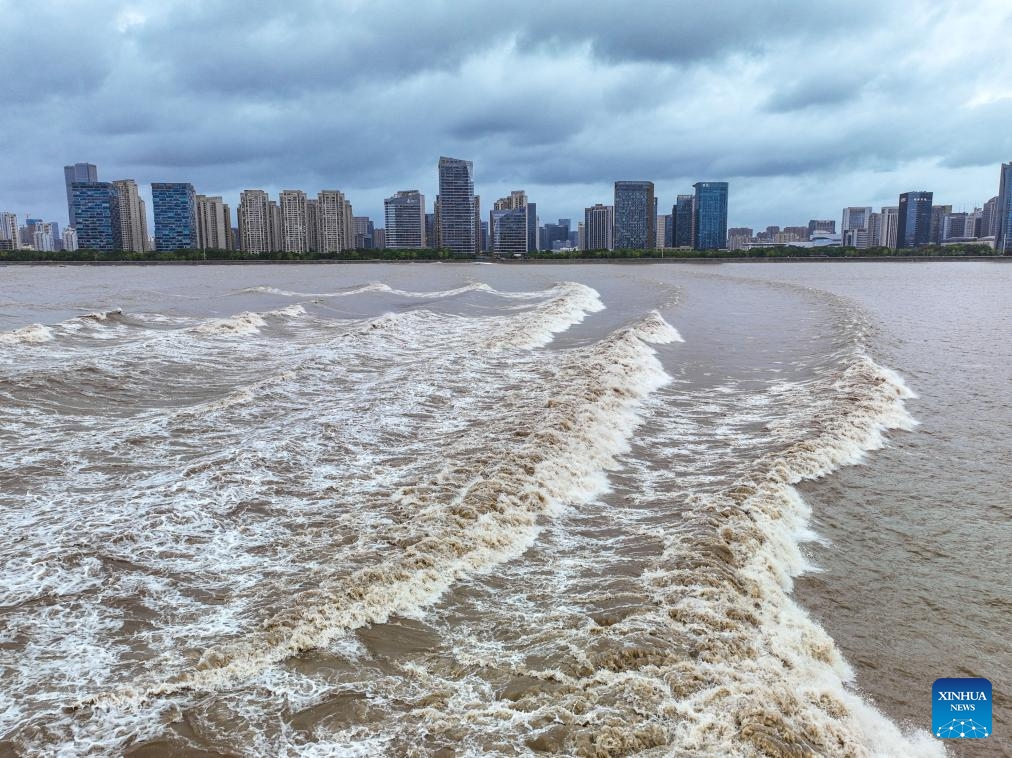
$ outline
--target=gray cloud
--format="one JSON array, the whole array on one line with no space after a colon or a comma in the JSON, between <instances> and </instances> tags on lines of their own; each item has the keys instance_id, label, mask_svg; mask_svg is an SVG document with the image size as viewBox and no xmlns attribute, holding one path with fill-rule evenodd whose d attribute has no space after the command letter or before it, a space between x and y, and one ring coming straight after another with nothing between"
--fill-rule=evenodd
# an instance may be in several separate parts
<instances>
[{"instance_id":1,"label":"gray cloud","mask_svg":"<svg viewBox=\"0 0 1012 758\"><path fill-rule=\"evenodd\" d=\"M700 178L732 181L731 221L755 226L838 214L842 205L875 203L917 185L979 202L993 195L998 162L1012 158L1012 139L1005 128L1012 105L1012 62L1005 53L1012 20L1002 0L985 0L972 8L947 0L900 0L817 3L802 0L616 3L518 0L513 4L320 0L283 4L266 0L187 2L109 0L100 3L0 0L12 61L25 61L8 79L6 116L0 124L0 149L18 165L0 181L0 207L64 220L62 165L81 160L96 162L103 179L190 180L202 191L226 194L234 204L242 187L345 189L358 212L381 218L383 196L413 186L434 198L438 155L450 154L475 160L478 190L486 199L525 186L545 217L581 215L583 206L610 198L612 182L620 178L653 178L664 204Z\"/></svg>"}]
</instances>

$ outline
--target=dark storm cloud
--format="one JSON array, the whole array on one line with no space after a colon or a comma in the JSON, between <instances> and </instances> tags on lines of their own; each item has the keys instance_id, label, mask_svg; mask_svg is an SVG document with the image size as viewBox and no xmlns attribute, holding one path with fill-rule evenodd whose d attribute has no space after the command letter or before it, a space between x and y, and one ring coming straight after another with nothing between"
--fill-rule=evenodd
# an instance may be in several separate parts
<instances>
[{"instance_id":1,"label":"dark storm cloud","mask_svg":"<svg viewBox=\"0 0 1012 758\"><path fill-rule=\"evenodd\" d=\"M732 192L732 220L738 207L747 213L788 214L788 205L830 203L830 207L796 208L799 216L835 214L835 206L880 202L879 185L948 183L968 197L986 168L1012 156L1008 124L1012 67L1004 50L1012 22L1001 0L967 6L946 0L902 0L814 3L809 0L611 3L517 0L507 5L475 2L326 1L168 2L155 0L27 3L0 0L7 30L7 110L0 126L0 147L18 166L0 185L0 209L31 207L62 220L62 164L82 160L96 162L104 180L132 176L139 181L190 180L201 190L235 196L242 187L339 188L349 193L358 212L381 218L382 198L394 190L418 186L433 202L436 158L443 153L473 159L485 205L498 193L528 185L545 215L579 216L585 204L607 200L617 178L653 178L662 196L686 191L696 179L727 179L758 194L756 199ZM976 193L984 199L994 193L988 185Z\"/></svg>"}]
</instances>

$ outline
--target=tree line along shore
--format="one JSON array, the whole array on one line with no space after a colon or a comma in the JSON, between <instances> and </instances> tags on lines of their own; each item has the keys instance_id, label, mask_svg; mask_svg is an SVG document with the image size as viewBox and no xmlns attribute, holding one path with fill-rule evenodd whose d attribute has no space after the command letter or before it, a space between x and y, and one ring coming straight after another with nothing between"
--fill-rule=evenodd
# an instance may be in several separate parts
<instances>
[{"instance_id":1,"label":"tree line along shore","mask_svg":"<svg viewBox=\"0 0 1012 758\"><path fill-rule=\"evenodd\" d=\"M487 255L461 256L444 249L388 249L351 250L339 252L278 252L255 254L234 250L207 250L185 249L170 251L101 251L82 249L71 251L0 250L0 263L134 263L269 262L387 261L517 260L508 258L496 259ZM999 258L1004 257L988 245L971 244L925 246L912 249L833 247L803 248L789 245L742 250L641 249L545 251L527 254L520 260L543 261L629 260L644 259L683 260L844 259L895 258L900 259L923 258Z\"/></svg>"}]
</instances>

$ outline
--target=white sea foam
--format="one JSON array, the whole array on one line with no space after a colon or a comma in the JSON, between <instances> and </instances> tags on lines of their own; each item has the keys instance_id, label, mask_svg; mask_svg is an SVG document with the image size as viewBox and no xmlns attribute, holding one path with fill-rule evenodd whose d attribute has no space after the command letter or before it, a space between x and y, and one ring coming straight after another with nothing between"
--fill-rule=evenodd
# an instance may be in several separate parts
<instances>
[{"instance_id":1,"label":"white sea foam","mask_svg":"<svg viewBox=\"0 0 1012 758\"><path fill-rule=\"evenodd\" d=\"M0 332L0 346L34 345L51 341L55 338L51 329L41 324L33 324L8 332Z\"/></svg>"}]
</instances>

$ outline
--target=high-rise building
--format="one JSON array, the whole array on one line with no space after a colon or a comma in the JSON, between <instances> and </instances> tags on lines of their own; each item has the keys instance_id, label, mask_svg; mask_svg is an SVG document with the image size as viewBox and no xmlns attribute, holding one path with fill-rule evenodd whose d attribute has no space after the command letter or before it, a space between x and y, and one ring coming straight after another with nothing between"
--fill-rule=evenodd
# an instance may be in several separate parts
<instances>
[{"instance_id":1,"label":"high-rise building","mask_svg":"<svg viewBox=\"0 0 1012 758\"><path fill-rule=\"evenodd\" d=\"M539 247L543 250L550 250L557 249L558 243L567 243L569 237L571 226L571 219L560 218L557 223L546 223L542 229L543 233L543 238L540 242Z\"/></svg>"},{"instance_id":2,"label":"high-rise building","mask_svg":"<svg viewBox=\"0 0 1012 758\"><path fill-rule=\"evenodd\" d=\"M76 164L64 166L66 191L67 196L69 225L76 226L76 222L75 213L72 196L72 183L94 183L98 182L97 168L94 164L86 163L76 163Z\"/></svg>"},{"instance_id":3,"label":"high-rise building","mask_svg":"<svg viewBox=\"0 0 1012 758\"><path fill-rule=\"evenodd\" d=\"M836 234L836 224L835 220L825 219L811 219L808 224L809 238L816 234Z\"/></svg>"},{"instance_id":4,"label":"high-rise building","mask_svg":"<svg viewBox=\"0 0 1012 758\"><path fill-rule=\"evenodd\" d=\"M231 215L229 207L220 196L212 196L196 195L197 231L197 247L202 250L226 250L232 248L231 233Z\"/></svg>"},{"instance_id":5,"label":"high-rise building","mask_svg":"<svg viewBox=\"0 0 1012 758\"><path fill-rule=\"evenodd\" d=\"M980 222L980 226L977 230L976 237L995 237L997 224L998 212L998 197L996 196L988 200L983 207Z\"/></svg>"},{"instance_id":6,"label":"high-rise building","mask_svg":"<svg viewBox=\"0 0 1012 758\"><path fill-rule=\"evenodd\" d=\"M851 230L867 229L872 211L872 207L848 207L843 209L843 214L841 228L841 234Z\"/></svg>"},{"instance_id":7,"label":"high-rise building","mask_svg":"<svg viewBox=\"0 0 1012 758\"><path fill-rule=\"evenodd\" d=\"M614 244L616 249L652 249L656 247L656 208L653 181L616 181L614 185Z\"/></svg>"},{"instance_id":8,"label":"high-rise building","mask_svg":"<svg viewBox=\"0 0 1012 758\"><path fill-rule=\"evenodd\" d=\"M964 212L947 214L942 218L940 242L960 239L971 238L975 236L972 220L972 215Z\"/></svg>"},{"instance_id":9,"label":"high-rise building","mask_svg":"<svg viewBox=\"0 0 1012 758\"><path fill-rule=\"evenodd\" d=\"M502 257L522 256L529 252L530 229L528 225L531 218L531 213L528 207L526 192L516 189L508 196L500 199L493 204L488 223L488 246L493 254Z\"/></svg>"},{"instance_id":10,"label":"high-rise building","mask_svg":"<svg viewBox=\"0 0 1012 758\"><path fill-rule=\"evenodd\" d=\"M869 214L868 225L868 239L869 247L877 247L882 245L882 213L873 213Z\"/></svg>"},{"instance_id":11,"label":"high-rise building","mask_svg":"<svg viewBox=\"0 0 1012 758\"><path fill-rule=\"evenodd\" d=\"M238 210L239 236L240 249L246 253L258 255L272 251L271 242L269 201L267 193L262 190L245 190L240 193L240 202Z\"/></svg>"},{"instance_id":12,"label":"high-rise building","mask_svg":"<svg viewBox=\"0 0 1012 758\"><path fill-rule=\"evenodd\" d=\"M307 197L302 190L283 190L279 196L279 206L281 211L282 245L281 249L285 252L298 253L306 252L308 248Z\"/></svg>"},{"instance_id":13,"label":"high-rise building","mask_svg":"<svg viewBox=\"0 0 1012 758\"><path fill-rule=\"evenodd\" d=\"M74 227L68 227L63 231L62 236L63 250L68 251L76 251L78 248L78 238L76 230Z\"/></svg>"},{"instance_id":14,"label":"high-rise building","mask_svg":"<svg viewBox=\"0 0 1012 758\"><path fill-rule=\"evenodd\" d=\"M897 239L899 212L898 206L881 207L881 218L880 245L886 247L893 249L897 249Z\"/></svg>"},{"instance_id":15,"label":"high-rise building","mask_svg":"<svg viewBox=\"0 0 1012 758\"><path fill-rule=\"evenodd\" d=\"M43 223L37 225L33 234L32 245L36 251L49 252L55 251L58 237L54 236L54 231L56 228L56 223Z\"/></svg>"},{"instance_id":16,"label":"high-rise building","mask_svg":"<svg viewBox=\"0 0 1012 758\"><path fill-rule=\"evenodd\" d=\"M902 193L899 198L896 244L896 249L908 249L928 244L930 240L932 213L931 209L932 205L933 193L924 191Z\"/></svg>"},{"instance_id":17,"label":"high-rise building","mask_svg":"<svg viewBox=\"0 0 1012 758\"><path fill-rule=\"evenodd\" d=\"M728 182L699 182L694 184L695 194L693 206L694 212L694 232L693 247L697 250L709 250L725 248L727 244Z\"/></svg>"},{"instance_id":18,"label":"high-rise building","mask_svg":"<svg viewBox=\"0 0 1012 758\"><path fill-rule=\"evenodd\" d=\"M694 195L678 195L675 204L672 209L672 220L673 224L672 235L672 247L679 248L691 247L693 243L693 211Z\"/></svg>"},{"instance_id":19,"label":"high-rise building","mask_svg":"<svg viewBox=\"0 0 1012 758\"><path fill-rule=\"evenodd\" d=\"M436 232L436 216L435 211L431 213L427 213L425 217L425 234L426 246L431 248L438 246L438 236Z\"/></svg>"},{"instance_id":20,"label":"high-rise building","mask_svg":"<svg viewBox=\"0 0 1012 758\"><path fill-rule=\"evenodd\" d=\"M612 250L614 208L600 203L585 209L584 230L584 250Z\"/></svg>"},{"instance_id":21,"label":"high-rise building","mask_svg":"<svg viewBox=\"0 0 1012 758\"><path fill-rule=\"evenodd\" d=\"M668 223L669 215L657 215L655 225L655 238L656 242L655 247L660 248L668 247L666 240L668 233Z\"/></svg>"},{"instance_id":22,"label":"high-rise building","mask_svg":"<svg viewBox=\"0 0 1012 758\"><path fill-rule=\"evenodd\" d=\"M476 234L480 233L480 217L474 190L473 165L471 161L445 157L440 157L438 165L439 193L439 247L448 249L454 256L471 256L475 254L479 243Z\"/></svg>"},{"instance_id":23,"label":"high-rise building","mask_svg":"<svg viewBox=\"0 0 1012 758\"><path fill-rule=\"evenodd\" d=\"M384 201L386 243L388 248L397 249L418 249L426 247L426 220L424 195L416 190L399 191Z\"/></svg>"},{"instance_id":24,"label":"high-rise building","mask_svg":"<svg viewBox=\"0 0 1012 758\"><path fill-rule=\"evenodd\" d=\"M281 209L277 201L268 200L268 211L270 238L270 249L273 253L283 250L283 225Z\"/></svg>"},{"instance_id":25,"label":"high-rise building","mask_svg":"<svg viewBox=\"0 0 1012 758\"><path fill-rule=\"evenodd\" d=\"M1012 253L1012 162L1002 164L1000 173L999 188L993 225L993 234L995 238L995 248L998 253L1004 255Z\"/></svg>"},{"instance_id":26,"label":"high-rise building","mask_svg":"<svg viewBox=\"0 0 1012 758\"><path fill-rule=\"evenodd\" d=\"M307 235L307 250L313 252L318 252L320 247L319 240L319 203L318 199L307 198L306 205Z\"/></svg>"},{"instance_id":27,"label":"high-rise building","mask_svg":"<svg viewBox=\"0 0 1012 758\"><path fill-rule=\"evenodd\" d=\"M943 221L945 216L952 213L952 204L948 205L932 205L931 210L931 215L929 241L932 244L940 244L942 240L943 230Z\"/></svg>"},{"instance_id":28,"label":"high-rise building","mask_svg":"<svg viewBox=\"0 0 1012 758\"><path fill-rule=\"evenodd\" d=\"M375 226L371 219L367 216L353 216L352 222L353 226L353 249L362 250L375 249Z\"/></svg>"},{"instance_id":29,"label":"high-rise building","mask_svg":"<svg viewBox=\"0 0 1012 758\"><path fill-rule=\"evenodd\" d=\"M385 229L382 228L374 230L374 249L386 249L386 242Z\"/></svg>"},{"instance_id":30,"label":"high-rise building","mask_svg":"<svg viewBox=\"0 0 1012 758\"><path fill-rule=\"evenodd\" d=\"M80 248L109 252L121 250L119 207L119 193L111 183L103 182L73 182L71 186L73 214Z\"/></svg>"},{"instance_id":31,"label":"high-rise building","mask_svg":"<svg viewBox=\"0 0 1012 758\"><path fill-rule=\"evenodd\" d=\"M326 253L334 253L356 248L355 231L351 205L344 196L343 192L335 190L323 190L318 193L318 205L317 209L319 232L319 252Z\"/></svg>"},{"instance_id":32,"label":"high-rise building","mask_svg":"<svg viewBox=\"0 0 1012 758\"><path fill-rule=\"evenodd\" d=\"M11 242L10 249L20 249L20 233L17 214L9 212L4 212L0 214L0 240L6 240Z\"/></svg>"},{"instance_id":33,"label":"high-rise building","mask_svg":"<svg viewBox=\"0 0 1012 758\"><path fill-rule=\"evenodd\" d=\"M135 252L143 252L147 250L147 243L148 233L145 203L139 195L136 182L130 178L111 182L118 192L118 198L120 213L120 236L122 244L122 249Z\"/></svg>"},{"instance_id":34,"label":"high-rise building","mask_svg":"<svg viewBox=\"0 0 1012 758\"><path fill-rule=\"evenodd\" d=\"M158 252L163 252L184 249L195 249L197 244L196 194L191 183L151 183L155 229L155 247Z\"/></svg>"}]
</instances>

